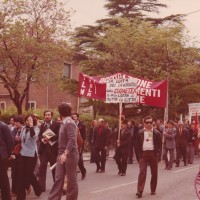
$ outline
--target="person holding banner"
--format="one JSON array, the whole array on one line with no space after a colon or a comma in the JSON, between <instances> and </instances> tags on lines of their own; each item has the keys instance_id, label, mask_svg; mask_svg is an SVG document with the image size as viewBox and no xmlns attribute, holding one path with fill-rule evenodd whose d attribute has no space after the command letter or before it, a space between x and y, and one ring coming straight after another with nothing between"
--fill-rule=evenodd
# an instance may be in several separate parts
<instances>
[{"instance_id":1,"label":"person holding banner","mask_svg":"<svg viewBox=\"0 0 200 200\"><path fill-rule=\"evenodd\" d=\"M98 127L95 128L94 133L94 159L97 167L96 172L97 173L104 173L105 171L106 155L106 151L109 145L110 141L110 131L109 129L105 127L104 119L100 118L99 120L98 118Z\"/></svg>"},{"instance_id":2,"label":"person holding banner","mask_svg":"<svg viewBox=\"0 0 200 200\"><path fill-rule=\"evenodd\" d=\"M153 128L152 123L153 125L153 120L152 116L146 116L143 120L144 127L138 131L137 141L139 153L139 163L140 173L139 171L137 190L136 196L141 199L146 181L147 169L148 164L149 164L151 172L151 180L150 184L151 190L151 195L155 195L156 193L157 182L158 176L158 161L160 157L162 146L162 138L160 132Z\"/></svg>"},{"instance_id":3,"label":"person holding banner","mask_svg":"<svg viewBox=\"0 0 200 200\"><path fill-rule=\"evenodd\" d=\"M116 156L115 154L116 159L115 159L118 166L118 171L119 169L118 175L122 176L126 176L127 162L130 149L131 138L131 134L130 130L128 126L128 120L123 120L122 122L122 126L120 130L120 135L117 141Z\"/></svg>"}]
</instances>

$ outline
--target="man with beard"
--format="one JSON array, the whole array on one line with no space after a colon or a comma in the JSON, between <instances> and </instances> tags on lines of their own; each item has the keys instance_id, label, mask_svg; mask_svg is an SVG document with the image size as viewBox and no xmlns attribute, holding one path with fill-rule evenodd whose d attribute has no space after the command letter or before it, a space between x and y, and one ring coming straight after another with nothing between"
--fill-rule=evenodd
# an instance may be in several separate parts
<instances>
[{"instance_id":1,"label":"man with beard","mask_svg":"<svg viewBox=\"0 0 200 200\"><path fill-rule=\"evenodd\" d=\"M40 144L38 153L39 153L40 164L39 169L38 181L39 181L42 191L45 191L46 189L46 177L47 165L49 161L51 167L53 165L57 162L56 161L58 153L58 140L60 124L53 120L52 121L53 113L51 110L47 110L45 111L44 112L44 123L41 125L40 129L39 138ZM53 132L53 136L50 138L44 135L45 130L46 131L51 131ZM55 169L53 169L52 172L53 179L55 182Z\"/></svg>"}]
</instances>

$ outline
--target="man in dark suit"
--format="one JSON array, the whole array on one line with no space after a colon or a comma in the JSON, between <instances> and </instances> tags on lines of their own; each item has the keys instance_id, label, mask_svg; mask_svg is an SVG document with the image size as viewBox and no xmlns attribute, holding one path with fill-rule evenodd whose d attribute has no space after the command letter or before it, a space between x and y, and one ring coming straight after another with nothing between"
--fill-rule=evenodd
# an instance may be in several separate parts
<instances>
[{"instance_id":1,"label":"man in dark suit","mask_svg":"<svg viewBox=\"0 0 200 200\"><path fill-rule=\"evenodd\" d=\"M186 128L184 128L183 123L182 121L179 121L178 124L176 138L176 167L179 167L181 154L183 157L184 166L188 165L187 164L186 158L187 152L188 151L186 151L189 138L188 132Z\"/></svg>"},{"instance_id":2,"label":"man in dark suit","mask_svg":"<svg viewBox=\"0 0 200 200\"><path fill-rule=\"evenodd\" d=\"M131 137L131 131L129 127L128 126L128 120L123 120L122 122L122 126L120 130L120 136L117 141L117 145L115 159L118 166L118 171L119 169L118 175L123 176L127 175L126 174L127 164L128 156L130 151Z\"/></svg>"},{"instance_id":3,"label":"man in dark suit","mask_svg":"<svg viewBox=\"0 0 200 200\"><path fill-rule=\"evenodd\" d=\"M55 182L53 186L49 195L48 200L59 200L61 199L64 181L65 176L66 174L67 182L66 199L69 200L77 200L78 196L78 190L77 175L76 171L78 163L79 157L77 146L77 127L74 121L71 117L71 107L67 104L62 103L64 104L62 104L58 106L58 110L61 116L62 120L62 121L59 133L58 150L58 157L56 165L56 171Z\"/></svg>"},{"instance_id":4,"label":"man in dark suit","mask_svg":"<svg viewBox=\"0 0 200 200\"><path fill-rule=\"evenodd\" d=\"M110 130L104 126L104 119L100 118L98 121L98 127L95 128L94 133L94 159L97 167L96 172L97 173L104 173L105 171L106 155L106 151L109 146L110 142Z\"/></svg>"},{"instance_id":5,"label":"man in dark suit","mask_svg":"<svg viewBox=\"0 0 200 200\"><path fill-rule=\"evenodd\" d=\"M81 120L80 122L79 115L78 113L73 113L72 116L72 118L77 126L80 132L83 142L82 141L82 146L79 150L79 160L78 165L82 175L82 180L84 180L86 176L86 172L87 172L84 165L83 158L84 145L86 137L86 128L83 122Z\"/></svg>"},{"instance_id":6,"label":"man in dark suit","mask_svg":"<svg viewBox=\"0 0 200 200\"><path fill-rule=\"evenodd\" d=\"M46 189L46 177L47 165L49 161L51 167L53 165L57 162L56 161L58 153L58 139L60 124L55 121L52 120L53 114L54 113L50 110L46 110L45 112L44 110L44 123L41 125L40 129L39 138L40 144L38 153L39 153L40 164L39 169L38 181L39 181L42 191L45 191ZM43 136L43 133L48 129L50 129L55 135L49 139L48 137ZM52 170L53 179L55 182L55 170L56 169Z\"/></svg>"},{"instance_id":7,"label":"man in dark suit","mask_svg":"<svg viewBox=\"0 0 200 200\"><path fill-rule=\"evenodd\" d=\"M153 128L152 124L153 122L152 116L147 116L143 119L144 127L138 131L137 140L139 155L139 166L140 170L138 178L138 183L137 187L138 191L137 190L136 196L141 199L144 188L146 179L147 172L147 168L148 164L149 164L151 172L151 180L150 184L151 190L151 195L155 195L157 185L158 171L158 158L160 158L160 155L162 147L162 138L160 132Z\"/></svg>"},{"instance_id":8,"label":"man in dark suit","mask_svg":"<svg viewBox=\"0 0 200 200\"><path fill-rule=\"evenodd\" d=\"M13 149L14 141L12 136L11 131L8 126L4 123L0 121L0 183L1 199L4 200L11 200L10 192L10 188L9 181L7 173L8 165L8 160L10 157ZM0 114L1 116L1 112Z\"/></svg>"}]
</instances>

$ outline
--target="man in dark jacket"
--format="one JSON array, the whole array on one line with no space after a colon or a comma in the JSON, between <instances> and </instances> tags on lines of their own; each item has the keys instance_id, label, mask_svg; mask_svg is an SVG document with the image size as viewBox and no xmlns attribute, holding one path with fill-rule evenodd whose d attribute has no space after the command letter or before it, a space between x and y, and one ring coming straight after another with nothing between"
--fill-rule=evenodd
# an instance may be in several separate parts
<instances>
[{"instance_id":1,"label":"man in dark jacket","mask_svg":"<svg viewBox=\"0 0 200 200\"><path fill-rule=\"evenodd\" d=\"M86 128L83 122L81 120L80 122L79 115L78 113L73 113L72 116L72 118L77 126L77 128L78 128L82 138L83 142L82 141L82 146L79 150L79 159L78 166L81 172L82 178L82 180L84 180L86 176L87 171L86 170L85 165L84 167L83 157L84 147L86 136Z\"/></svg>"},{"instance_id":2,"label":"man in dark jacket","mask_svg":"<svg viewBox=\"0 0 200 200\"><path fill-rule=\"evenodd\" d=\"M141 199L144 188L146 179L147 171L147 165L149 164L151 171L151 180L150 184L151 190L151 195L155 195L157 185L158 171L158 160L160 157L161 150L162 146L162 138L160 132L155 129L153 129L152 122L153 124L153 120L151 116L147 116L143 119L144 127L138 131L137 141L139 154L139 164L140 172L138 178L138 184L137 186L138 190L136 194L137 197Z\"/></svg>"},{"instance_id":3,"label":"man in dark jacket","mask_svg":"<svg viewBox=\"0 0 200 200\"><path fill-rule=\"evenodd\" d=\"M189 138L188 131L185 127L184 129L183 123L181 120L178 124L177 132L176 137L176 155L177 153L176 158L176 167L179 167L180 161L181 154L183 157L184 166L188 165L187 164L186 155L187 157L187 146Z\"/></svg>"},{"instance_id":4,"label":"man in dark jacket","mask_svg":"<svg viewBox=\"0 0 200 200\"><path fill-rule=\"evenodd\" d=\"M40 164L39 169L38 181L39 181L42 191L45 191L46 189L46 177L47 165L49 161L51 167L53 165L57 162L56 161L58 154L58 140L60 124L52 119L53 115L53 113L51 110L47 110L45 111L44 112L44 122L41 126L40 129L39 138L40 144L38 153L39 153ZM50 130L55 134L51 138L44 136L44 132ZM55 169L52 170L53 179L55 182Z\"/></svg>"},{"instance_id":5,"label":"man in dark jacket","mask_svg":"<svg viewBox=\"0 0 200 200\"><path fill-rule=\"evenodd\" d=\"M106 151L109 146L110 142L110 130L104 126L104 119L100 118L99 120L98 118L98 127L95 128L94 133L94 157L96 165L97 166L96 173L104 173L105 171L106 155Z\"/></svg>"},{"instance_id":6,"label":"man in dark jacket","mask_svg":"<svg viewBox=\"0 0 200 200\"><path fill-rule=\"evenodd\" d=\"M123 122L122 120L122 126L120 131L120 135L117 141L116 156L115 154L116 160L116 162L118 166L118 171L119 169L118 175L123 176L127 175L126 174L127 164L128 156L130 151L131 137L131 132L129 127L128 126L128 120L124 120Z\"/></svg>"},{"instance_id":7,"label":"man in dark jacket","mask_svg":"<svg viewBox=\"0 0 200 200\"><path fill-rule=\"evenodd\" d=\"M9 181L7 173L8 165L8 160L10 157L13 149L14 141L12 136L11 131L7 125L1 121L0 122L0 184L1 196L2 200L11 200L10 192L10 188Z\"/></svg>"}]
</instances>

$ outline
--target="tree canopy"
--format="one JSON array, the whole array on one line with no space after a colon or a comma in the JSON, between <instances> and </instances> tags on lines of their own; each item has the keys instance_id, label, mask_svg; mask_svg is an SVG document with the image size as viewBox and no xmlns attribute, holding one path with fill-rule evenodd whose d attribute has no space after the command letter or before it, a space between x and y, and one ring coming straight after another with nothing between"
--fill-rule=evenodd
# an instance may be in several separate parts
<instances>
[{"instance_id":1,"label":"tree canopy","mask_svg":"<svg viewBox=\"0 0 200 200\"><path fill-rule=\"evenodd\" d=\"M29 1L23 0L17 1L13 0L7 1L5 0L0 2L0 59L0 79L9 93L11 99L21 115L23 103L28 94L31 81L35 79L35 83L44 84L44 76L46 72L53 73L55 77L65 60L69 58L71 51L67 41L67 36L69 36L69 22L70 13L64 9L63 5L56 0L33 0ZM48 68L48 64L56 66L57 67Z\"/></svg>"}]
</instances>

